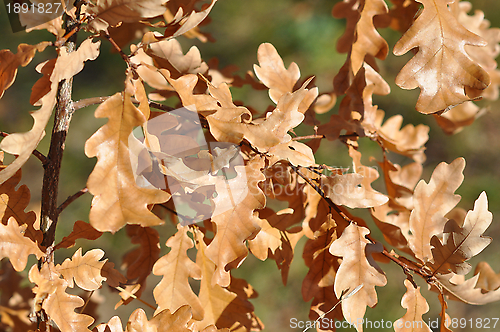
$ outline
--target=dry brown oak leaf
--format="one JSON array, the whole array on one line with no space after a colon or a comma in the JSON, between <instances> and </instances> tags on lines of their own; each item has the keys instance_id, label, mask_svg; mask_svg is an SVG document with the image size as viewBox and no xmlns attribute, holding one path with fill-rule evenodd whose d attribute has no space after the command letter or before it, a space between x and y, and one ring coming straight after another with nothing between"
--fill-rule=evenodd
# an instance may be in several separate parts
<instances>
[{"instance_id":1,"label":"dry brown oak leaf","mask_svg":"<svg viewBox=\"0 0 500 332\"><path fill-rule=\"evenodd\" d=\"M139 224L143 226L161 225L163 221L153 214L148 208L148 204L162 203L170 199L170 194L155 188L148 189L138 186L135 179L130 157L129 138L134 128L143 124L146 120L144 114L132 104L131 98L133 94L131 85L127 84L126 90L122 93L117 93L108 99L95 110L95 118L108 117L108 122L89 138L85 145L85 153L89 158L97 156L98 160L96 165L87 182L87 187L94 196L89 217L91 226L102 232L109 231L114 233L127 224Z\"/></svg>"},{"instance_id":2,"label":"dry brown oak leaf","mask_svg":"<svg viewBox=\"0 0 500 332\"><path fill-rule=\"evenodd\" d=\"M337 299L347 290L351 291L362 284L363 286L356 294L342 301L342 310L345 320L349 322L353 322L358 332L363 332L363 324L355 324L363 319L366 310L366 306L374 307L377 303L377 295L375 290L375 286L385 286L387 282L386 276L373 266L375 263L371 257L367 257L366 246L371 243L365 236L371 232L367 228L351 223L343 232L340 238L333 242L329 250L332 255L344 258L336 274L334 288Z\"/></svg>"},{"instance_id":3,"label":"dry brown oak leaf","mask_svg":"<svg viewBox=\"0 0 500 332\"><path fill-rule=\"evenodd\" d=\"M442 242L437 236L433 236L430 243L433 246L432 253L434 261L430 266L433 271L444 274L448 273L451 271L458 274L465 275L471 270L472 266L466 261L479 253L491 243L492 239L482 235L492 222L492 213L488 211L488 203L486 193L482 192L480 196L476 201L474 205L474 210L468 212L463 225L458 225L459 221L449 220L445 227Z\"/></svg>"},{"instance_id":4,"label":"dry brown oak leaf","mask_svg":"<svg viewBox=\"0 0 500 332\"><path fill-rule=\"evenodd\" d=\"M465 165L465 159L461 158L457 158L450 165L443 162L438 165L435 169L428 184L424 180L420 180L415 189L413 197L414 208L411 212L409 222L409 229L412 234L404 234L408 241L409 246L417 259L424 263L428 262L432 260L431 244L430 245L431 238L435 235L441 234L447 221L446 214L452 210L461 199L460 195L454 194L463 181L463 172Z\"/></svg>"},{"instance_id":5,"label":"dry brown oak leaf","mask_svg":"<svg viewBox=\"0 0 500 332\"><path fill-rule=\"evenodd\" d=\"M407 310L404 316L394 322L394 326L395 332L404 332L408 331L417 332L431 332L431 330L422 318L423 314L427 313L429 309L429 306L425 299L420 292L420 287L415 288L406 278L404 284L407 290L401 301L401 306Z\"/></svg>"},{"instance_id":6,"label":"dry brown oak leaf","mask_svg":"<svg viewBox=\"0 0 500 332\"><path fill-rule=\"evenodd\" d=\"M202 320L204 316L204 309L199 299L192 289L189 283L189 277L198 280L202 277L202 272L200 267L188 257L187 251L194 246L193 241L188 235L188 226L177 225L178 232L166 242L166 245L171 248L170 252L157 260L153 267L153 274L162 276L161 280L156 286L153 291L154 298L158 306L155 312L155 315L166 309L171 311L175 311L185 305L189 305L192 309L193 313L193 318L197 320Z\"/></svg>"},{"instance_id":7,"label":"dry brown oak leaf","mask_svg":"<svg viewBox=\"0 0 500 332\"><path fill-rule=\"evenodd\" d=\"M409 29L396 44L393 51L395 55L402 55L413 49L418 48L417 54L405 65L396 78L396 84L404 89L413 89L419 87L421 91L416 106L417 111L426 114L434 113L449 109L459 104L477 97L490 83L489 75L476 63L469 56L465 50L465 45L480 46L486 46L485 41L462 26L448 8L448 4L453 3L453 0L416 0L423 4L424 8L421 14Z\"/></svg>"},{"instance_id":8,"label":"dry brown oak leaf","mask_svg":"<svg viewBox=\"0 0 500 332\"><path fill-rule=\"evenodd\" d=\"M80 247L70 259L68 258L61 264L56 266L55 269L63 276L67 283L68 287L73 288L74 284L73 281L81 288L88 291L98 290L102 286L102 282L107 279L101 276L101 271L107 260L101 261L100 260L104 255L104 251L100 249L93 249L89 251L82 256L82 250Z\"/></svg>"}]
</instances>

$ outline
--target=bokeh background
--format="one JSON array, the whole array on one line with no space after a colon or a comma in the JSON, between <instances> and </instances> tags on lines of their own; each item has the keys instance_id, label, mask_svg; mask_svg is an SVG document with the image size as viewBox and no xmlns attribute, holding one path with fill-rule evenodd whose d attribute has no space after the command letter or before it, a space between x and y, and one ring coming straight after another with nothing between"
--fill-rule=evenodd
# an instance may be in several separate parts
<instances>
[{"instance_id":1,"label":"bokeh background","mask_svg":"<svg viewBox=\"0 0 500 332\"><path fill-rule=\"evenodd\" d=\"M231 64L238 66L241 77L257 62L256 51L261 42L270 42L276 47L287 67L293 60L300 66L302 77L315 75L320 92L331 91L333 77L345 61L346 55L336 53L335 43L344 30L344 20L334 19L331 15L332 6L339 1L299 0L219 0L210 14L211 23L202 27L203 31L211 33L216 42L202 43L194 39L179 38L185 52L192 45L196 45L207 63L213 57L219 58L219 69ZM386 61L378 61L382 74L390 84L392 92L387 96L375 96L374 101L387 115L402 114L406 123L423 123L431 127L430 138L426 146L427 160L424 165L424 180L428 180L433 169L442 161L450 162L461 156L467 160L464 182L457 192L463 197L458 206L468 209L473 209L473 202L484 189L487 193L494 221L486 233L495 241L476 258L471 259L473 266L480 260L487 260L495 271L500 271L500 189L500 116L499 103L479 102L490 110L472 125L454 136L445 136L432 117L419 114L413 109L419 90L408 91L397 88L393 79L411 55L396 57L390 53ZM282 286L280 274L273 261L260 262L251 255L233 275L247 279L260 295L252 300L257 314L264 323L268 331L293 331L289 319L308 320L309 303L304 303L301 296L301 283L307 272L301 256L305 239L298 244L287 287ZM60 202L85 186L86 179L92 170L96 160L87 158L84 153L84 143L106 120L93 118L94 106L76 112L71 123L63 162L59 194ZM49 48L25 68L20 68L16 81L0 100L0 130L7 132L28 131L33 124L29 112L36 109L29 104L30 88L40 76L34 69L37 64L55 56L55 51ZM117 53L110 53L110 44L103 43L100 56L96 61L87 62L84 71L75 77L73 92L74 100L90 97L111 95L123 89L125 65ZM383 264L389 283L383 288L378 288L379 303L376 308L367 310L366 317L372 321L381 319L395 321L406 312L399 304L405 291L403 284L405 277L400 268L394 264ZM119 265L123 254L131 245L122 230L114 235L104 234L98 242L78 241L76 247L55 254L59 260L72 255L77 247L82 246L86 250L101 246L109 259ZM53 40L53 36L41 31L12 33L4 7L0 7L0 48L15 51L19 43L33 44L43 40ZM75 220L87 221L91 195L85 194L62 213L56 236L58 240L69 233ZM491 318L500 316L500 302L484 306L471 306L449 301L451 318ZM32 158L23 168L23 182L29 186L32 196L31 209L38 212L43 168L37 159ZM346 148L339 143L324 142L316 156L317 163L345 167L351 164ZM234 98L262 111L271 103L265 91L256 92L246 87L232 90ZM488 0L472 1L473 10L483 10L493 26L500 27L500 2ZM117 293L104 288L100 293L109 299L100 309L100 321L107 321L114 312L112 308L119 299ZM431 307L424 320L437 318L440 308L436 294L427 291L425 283L416 278ZM369 155L381 160L381 153L374 143L365 138L359 141L364 163L369 164ZM163 254L167 252L165 241L175 231L175 227L168 223L159 229ZM118 310L123 322L136 307L144 307L150 316L153 311L136 301ZM391 51L400 34L383 28L380 33L387 39ZM143 297L147 301L153 303L152 288L160 279L153 276ZM373 230L375 238L383 240L369 216L360 212ZM48 149L48 136L40 144L38 149L45 154ZM310 126L297 132L312 134ZM405 164L407 160L402 156L397 162ZM319 118L326 122L331 113ZM464 331L476 331L467 327Z\"/></svg>"}]
</instances>

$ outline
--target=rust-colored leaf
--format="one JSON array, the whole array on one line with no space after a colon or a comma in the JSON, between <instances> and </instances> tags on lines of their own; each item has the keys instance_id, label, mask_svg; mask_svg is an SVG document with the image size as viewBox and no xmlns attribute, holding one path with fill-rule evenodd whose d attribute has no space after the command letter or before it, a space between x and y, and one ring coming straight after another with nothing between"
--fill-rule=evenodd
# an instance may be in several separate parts
<instances>
[{"instance_id":1,"label":"rust-colored leaf","mask_svg":"<svg viewBox=\"0 0 500 332\"><path fill-rule=\"evenodd\" d=\"M78 220L74 223L72 232L67 236L62 239L54 248L54 250L61 248L70 248L74 246L76 240L81 238L91 240L95 240L100 237L103 233L98 231L89 224L81 220Z\"/></svg>"},{"instance_id":2,"label":"rust-colored leaf","mask_svg":"<svg viewBox=\"0 0 500 332\"><path fill-rule=\"evenodd\" d=\"M6 89L8 89L13 83L17 74L18 66L26 67L31 62L37 51L42 53L51 42L41 42L35 45L30 45L22 43L18 45L17 53L13 54L10 50L6 49L0 51L0 98L2 97Z\"/></svg>"},{"instance_id":3,"label":"rust-colored leaf","mask_svg":"<svg viewBox=\"0 0 500 332\"><path fill-rule=\"evenodd\" d=\"M490 84L489 76L481 67L470 58L465 50L465 45L480 46L485 46L486 42L480 37L474 34L461 25L448 8L448 4L452 3L456 0L417 0L425 6L421 14L394 47L394 55L401 55L417 47L418 53L405 65L396 78L396 84L405 89L413 89L419 87L421 91L416 106L417 111L426 114L434 113L449 109L463 102L473 99Z\"/></svg>"}]
</instances>

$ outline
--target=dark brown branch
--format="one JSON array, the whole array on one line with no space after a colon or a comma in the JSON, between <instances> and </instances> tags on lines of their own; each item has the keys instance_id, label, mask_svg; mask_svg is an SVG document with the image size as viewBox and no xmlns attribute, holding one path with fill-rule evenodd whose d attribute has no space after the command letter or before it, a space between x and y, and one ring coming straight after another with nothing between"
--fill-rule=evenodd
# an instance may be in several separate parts
<instances>
[{"instance_id":1,"label":"dark brown branch","mask_svg":"<svg viewBox=\"0 0 500 332\"><path fill-rule=\"evenodd\" d=\"M72 89L72 78L60 82L58 87L56 108L49 152L47 156L47 161L44 165L44 174L42 188L42 195L40 228L43 234L42 246L47 247L48 252L44 260L53 261L53 254L51 248L54 242L57 222L58 222L59 212L57 205L58 188L61 164L65 145L66 138L73 112L73 103L71 99ZM73 33L64 43L68 52L73 52L76 48L76 40L77 34ZM65 20L64 22L67 34L71 33L77 23L69 15L65 15ZM79 9L76 14L79 16Z\"/></svg>"},{"instance_id":2,"label":"dark brown branch","mask_svg":"<svg viewBox=\"0 0 500 332\"><path fill-rule=\"evenodd\" d=\"M59 214L68 206L74 201L78 198L84 194L88 192L88 188L86 187L76 193L71 196L68 197L57 209L58 214Z\"/></svg>"},{"instance_id":3,"label":"dark brown branch","mask_svg":"<svg viewBox=\"0 0 500 332\"><path fill-rule=\"evenodd\" d=\"M33 155L39 159L42 163L43 164L45 164L47 159L46 158L42 153L35 149L32 153ZM3 137L7 137L9 134L5 132L1 131L0 132L0 136Z\"/></svg>"}]
</instances>

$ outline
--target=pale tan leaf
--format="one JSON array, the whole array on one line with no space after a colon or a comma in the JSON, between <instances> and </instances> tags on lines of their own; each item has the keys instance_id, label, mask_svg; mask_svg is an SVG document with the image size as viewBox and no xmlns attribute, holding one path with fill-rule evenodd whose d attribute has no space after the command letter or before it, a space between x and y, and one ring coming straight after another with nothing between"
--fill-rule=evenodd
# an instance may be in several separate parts
<instances>
[{"instance_id":1,"label":"pale tan leaf","mask_svg":"<svg viewBox=\"0 0 500 332\"><path fill-rule=\"evenodd\" d=\"M406 278L404 284L407 290L401 301L401 306L407 310L404 316L395 321L394 324L395 332L416 332L431 331L428 325L423 321L422 315L429 311L429 306L427 303L425 298L420 294L420 287L415 288Z\"/></svg>"},{"instance_id":2,"label":"pale tan leaf","mask_svg":"<svg viewBox=\"0 0 500 332\"><path fill-rule=\"evenodd\" d=\"M363 319L366 310L366 306L374 307L377 303L377 295L375 290L375 286L384 286L387 282L385 275L379 272L375 267L371 265L365 251L367 246L371 242L364 237L371 232L368 229L352 223L343 231L342 236L331 244L329 251L332 255L338 256L343 258L336 275L334 287L337 298L340 298L341 294L348 290L353 290L358 286L363 285L360 291L342 302L342 310L345 319L349 322L357 322ZM364 329L362 324L355 325L357 331L361 332Z\"/></svg>"},{"instance_id":3,"label":"pale tan leaf","mask_svg":"<svg viewBox=\"0 0 500 332\"><path fill-rule=\"evenodd\" d=\"M208 15L215 4L217 0L211 0L210 5L204 6L206 7L197 13L194 9L187 17L183 17L178 24L180 27L172 34L172 38L182 35L199 25ZM169 31L168 28L165 32L165 36L169 35ZM182 12L182 8L179 8L179 11Z\"/></svg>"},{"instance_id":4,"label":"pale tan leaf","mask_svg":"<svg viewBox=\"0 0 500 332\"><path fill-rule=\"evenodd\" d=\"M485 89L490 83L489 75L476 63L470 58L465 50L465 45L480 46L486 46L485 40L469 31L460 24L448 8L448 4L455 0L417 0L425 6L421 14L394 47L394 55L401 55L418 46L418 52L405 66L396 77L396 84L405 89L413 89L419 87L421 91L415 108L420 112L427 114L434 113L449 109L461 103L472 99L478 96L478 92Z\"/></svg>"},{"instance_id":5,"label":"pale tan leaf","mask_svg":"<svg viewBox=\"0 0 500 332\"><path fill-rule=\"evenodd\" d=\"M188 278L201 279L202 273L199 265L195 264L187 255L187 250L193 247L193 241L188 235L188 226L182 226L178 223L178 232L168 240L166 245L171 248L170 252L159 259L153 266L153 274L162 276L162 280L156 285L153 292L155 300L158 306L155 312L155 315L167 308L169 311L175 311L184 305L190 305L193 310L193 318L197 320L203 319L204 315L204 309L200 301L191 288Z\"/></svg>"},{"instance_id":6,"label":"pale tan leaf","mask_svg":"<svg viewBox=\"0 0 500 332\"><path fill-rule=\"evenodd\" d=\"M479 107L472 102L468 101L463 103L440 115L433 114L438 124L443 130L448 135L459 133L465 126L471 125L474 121L485 113L486 113L486 109Z\"/></svg>"},{"instance_id":7,"label":"pale tan leaf","mask_svg":"<svg viewBox=\"0 0 500 332\"><path fill-rule=\"evenodd\" d=\"M56 270L63 276L67 283L68 287L74 287L73 279L78 286L83 289L89 291L96 290L102 286L102 282L107 279L101 276L101 271L107 260L101 261L99 260L104 256L104 252L100 249L94 249L89 251L84 255L82 257L82 250L80 247L70 259L68 258L61 264L56 266Z\"/></svg>"},{"instance_id":8,"label":"pale tan leaf","mask_svg":"<svg viewBox=\"0 0 500 332\"><path fill-rule=\"evenodd\" d=\"M135 127L143 124L146 120L142 112L133 105L130 98L131 93L129 88L123 94L117 93L108 99L96 109L95 116L99 118L106 117L110 120L86 141L85 152L88 157L97 156L98 161L86 184L90 192L95 196L93 200L89 218L92 226L98 230L116 232L126 224L139 224L143 226L160 225L164 222L148 210L148 204L162 203L170 199L170 194L159 189L153 188L144 188L137 185L132 168L129 147L129 137Z\"/></svg>"},{"instance_id":9,"label":"pale tan leaf","mask_svg":"<svg viewBox=\"0 0 500 332\"><path fill-rule=\"evenodd\" d=\"M7 257L16 271L22 271L26 266L29 255L33 254L38 258L40 258L45 254L39 249L37 244L23 234L27 226L19 226L14 217L10 217L6 225L0 224L0 259Z\"/></svg>"},{"instance_id":10,"label":"pale tan leaf","mask_svg":"<svg viewBox=\"0 0 500 332\"><path fill-rule=\"evenodd\" d=\"M470 304L478 305L482 305L500 300L500 289L497 289L485 292L479 287L476 286L480 277L479 273L468 279L465 279L464 276L454 274L453 272L445 275L437 274L436 277L441 287L443 287L445 295L449 296L450 299L459 301Z\"/></svg>"},{"instance_id":11,"label":"pale tan leaf","mask_svg":"<svg viewBox=\"0 0 500 332\"><path fill-rule=\"evenodd\" d=\"M226 308L237 296L237 295L218 285L212 283L212 278L214 274L216 267L212 261L206 257L206 246L203 233L195 229L195 237L198 251L196 258L196 264L200 267L202 276L200 286L199 299L204 309L204 313L203 320L196 322L197 329L201 330L211 325L215 325L221 315Z\"/></svg>"},{"instance_id":12,"label":"pale tan leaf","mask_svg":"<svg viewBox=\"0 0 500 332\"><path fill-rule=\"evenodd\" d=\"M58 57L50 78L51 84L50 92L48 93L40 100L42 107L30 115L34 118L34 123L32 129L25 133L17 133L9 135L0 142L0 148L6 152L19 156L9 166L0 172L0 183L2 183L12 176L28 159L45 134L45 128L49 120L56 102L56 96L58 89L59 82L65 79L69 79L83 69L83 63L90 59L96 59L100 43L92 43L90 39L86 39L75 52L68 53L66 47L62 47Z\"/></svg>"},{"instance_id":13,"label":"pale tan leaf","mask_svg":"<svg viewBox=\"0 0 500 332\"><path fill-rule=\"evenodd\" d=\"M430 240L433 236L443 232L446 221L445 215L454 208L460 200L460 195L453 194L463 181L463 172L465 165L465 159L461 158L457 158L450 165L443 162L438 165L435 169L428 184L422 179L415 188L413 201L415 206L411 213L409 223L411 234L406 234L411 249L415 255L415 257L424 263L430 261L432 257Z\"/></svg>"},{"instance_id":14,"label":"pale tan leaf","mask_svg":"<svg viewBox=\"0 0 500 332\"><path fill-rule=\"evenodd\" d=\"M99 332L107 332L105 331L112 332L124 332L120 318L118 316L114 316L106 323L102 323L95 327L95 329Z\"/></svg>"},{"instance_id":15,"label":"pale tan leaf","mask_svg":"<svg viewBox=\"0 0 500 332\"><path fill-rule=\"evenodd\" d=\"M34 30L47 30L58 38L63 37L65 33L65 29L63 27L63 20L62 16L65 12L70 12L74 7L72 1L58 0L33 0L28 4L38 6L45 9L40 11L39 12L37 7L33 10L29 10L25 12L22 10L18 13L20 24L26 28L26 32L30 32ZM74 9L70 15L74 18Z\"/></svg>"},{"instance_id":16,"label":"pale tan leaf","mask_svg":"<svg viewBox=\"0 0 500 332\"><path fill-rule=\"evenodd\" d=\"M274 103L277 103L284 94L293 92L294 87L300 77L300 72L299 68L295 62L291 63L288 69L285 68L283 61L277 51L271 43L263 43L258 47L257 57L260 65L254 65L254 70L259 80L269 88L269 96Z\"/></svg>"},{"instance_id":17,"label":"pale tan leaf","mask_svg":"<svg viewBox=\"0 0 500 332\"><path fill-rule=\"evenodd\" d=\"M491 266L486 262L479 262L475 268L474 275L479 275L476 285L476 287L480 288L486 291L492 291L500 288L500 273L495 273Z\"/></svg>"},{"instance_id":18,"label":"pale tan leaf","mask_svg":"<svg viewBox=\"0 0 500 332\"><path fill-rule=\"evenodd\" d=\"M260 157L254 157L244 166L234 166L238 176L229 180L219 180L216 184L216 190L217 196L213 201L215 205L212 221L216 226L215 236L206 251L206 255L217 267L211 283L226 287L230 284L229 268L237 266L246 256L248 252L245 242L256 235L260 229L255 219L254 210L263 208L267 201L258 184L266 179L261 170L264 166L264 159Z\"/></svg>"},{"instance_id":19,"label":"pale tan leaf","mask_svg":"<svg viewBox=\"0 0 500 332\"><path fill-rule=\"evenodd\" d=\"M287 143L282 143L275 146L270 149L268 153L272 157L269 160L271 164L275 164L277 162L281 160L285 160L296 166L300 166L307 167L311 166L315 164L315 160L313 152L311 148L305 144L297 141L292 140Z\"/></svg>"},{"instance_id":20,"label":"pale tan leaf","mask_svg":"<svg viewBox=\"0 0 500 332\"><path fill-rule=\"evenodd\" d=\"M166 7L164 6L165 0L112 0L98 0L96 4L90 3L86 11L89 14L94 16L94 18L89 24L90 27L98 31L105 30L110 26L114 26L122 22L130 23L132 22L136 22L144 18L149 18L161 15L166 11Z\"/></svg>"},{"instance_id":21,"label":"pale tan leaf","mask_svg":"<svg viewBox=\"0 0 500 332\"><path fill-rule=\"evenodd\" d=\"M433 236L430 243L433 247L432 252L434 262L429 266L433 271L444 274L448 273L451 269L454 273L465 275L473 268L466 261L478 254L487 246L491 243L492 239L482 235L492 222L492 214L488 210L488 203L486 193L483 191L474 204L474 210L467 212L463 226L458 225L454 220L450 220L445 227L443 239L441 242L436 236ZM451 229L446 229L449 224Z\"/></svg>"}]
</instances>

